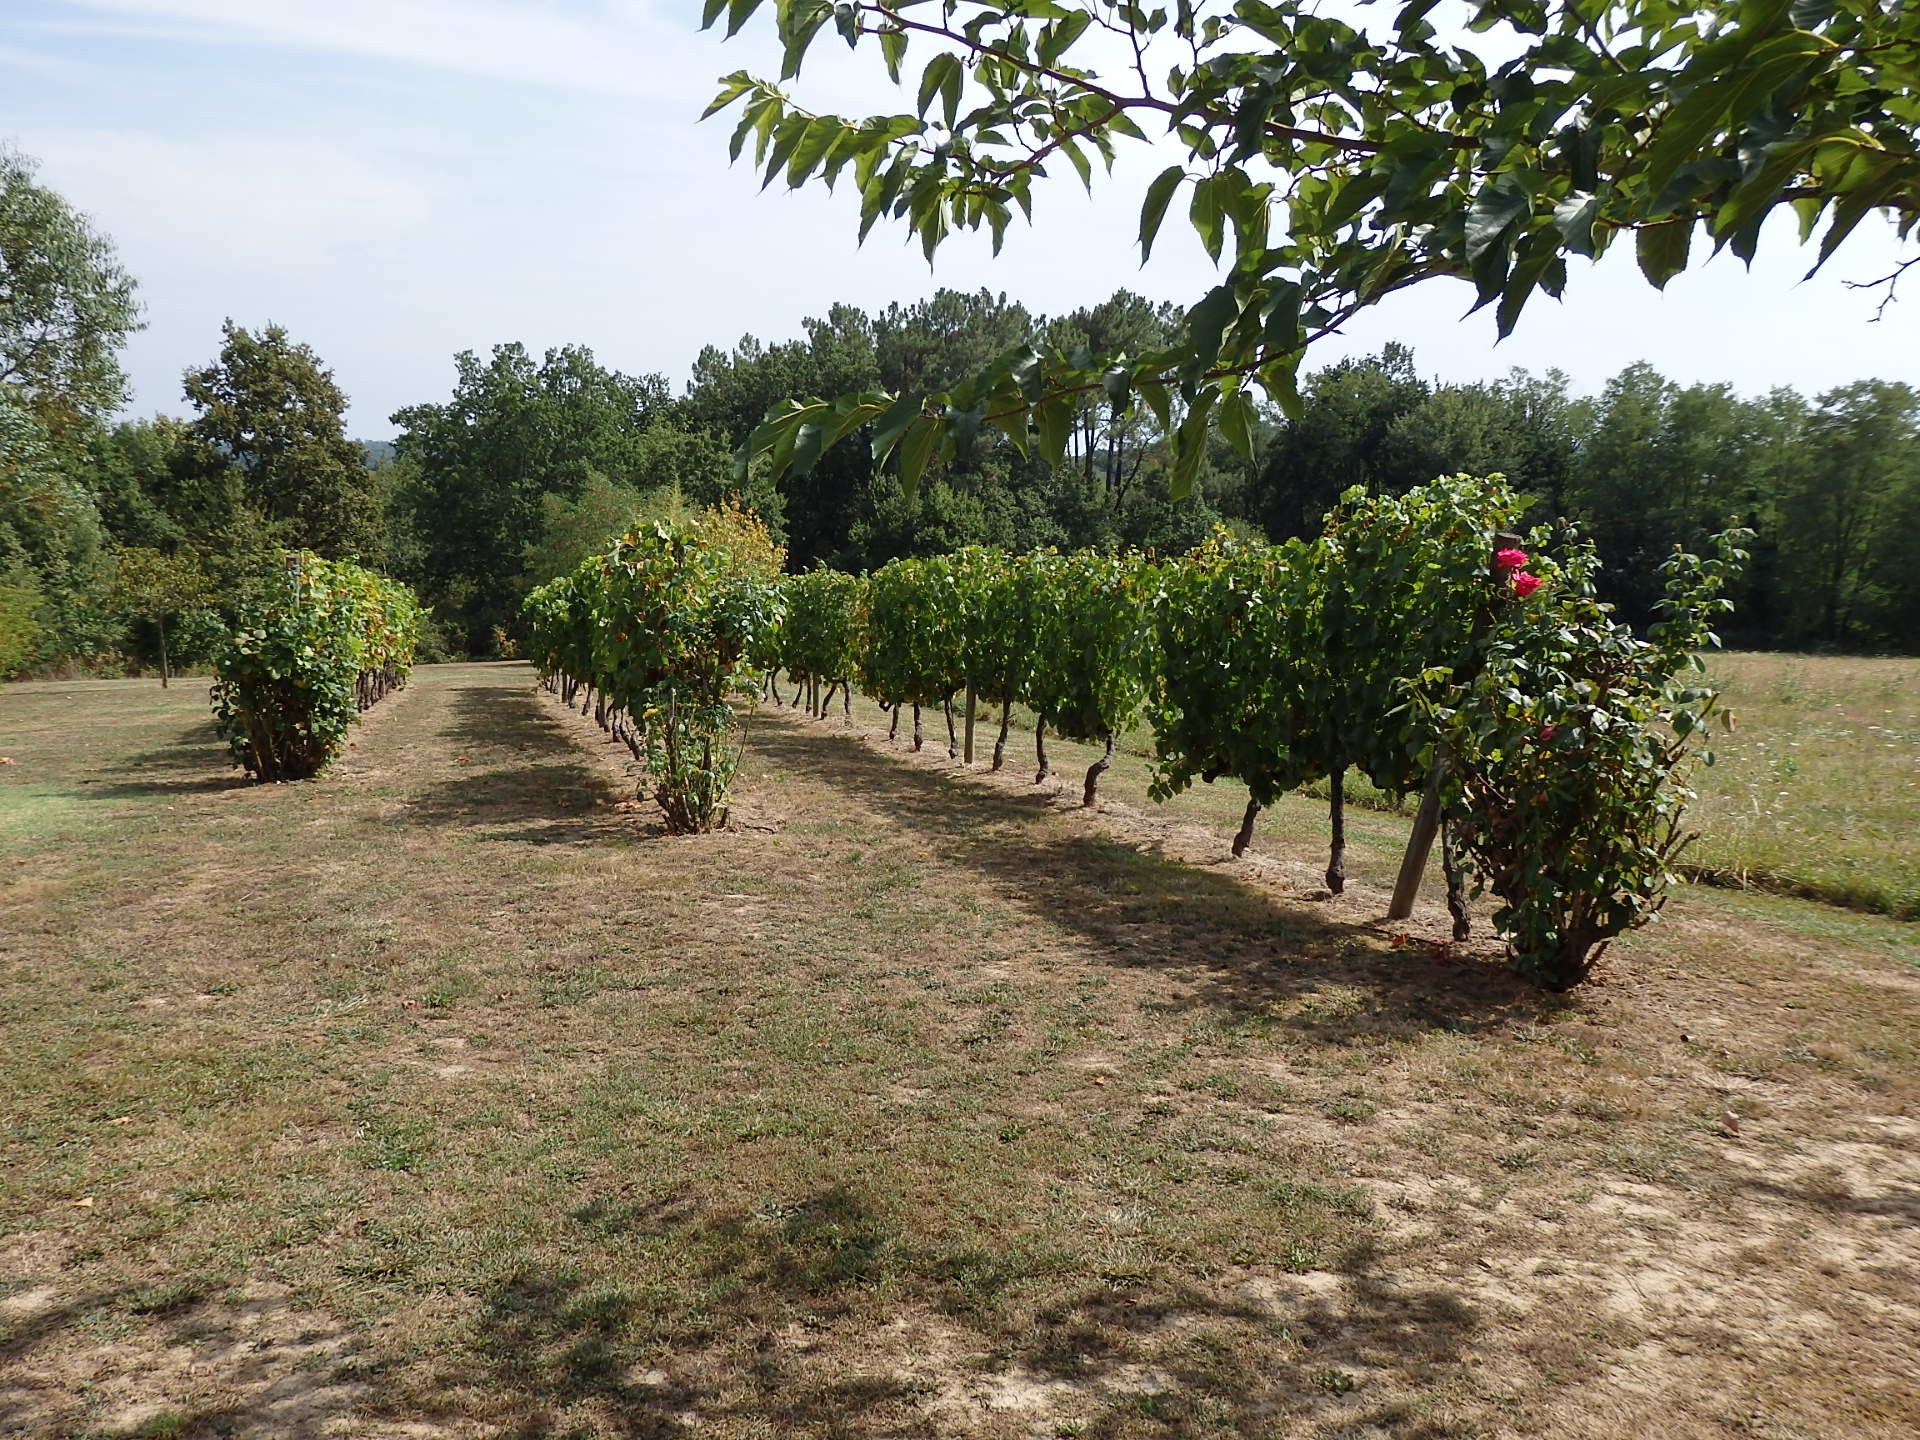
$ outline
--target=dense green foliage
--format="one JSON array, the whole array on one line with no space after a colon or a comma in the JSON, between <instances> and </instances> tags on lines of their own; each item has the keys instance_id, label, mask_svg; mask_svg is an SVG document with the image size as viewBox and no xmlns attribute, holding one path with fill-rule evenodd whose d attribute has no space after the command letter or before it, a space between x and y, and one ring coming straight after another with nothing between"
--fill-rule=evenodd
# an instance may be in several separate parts
<instances>
[{"instance_id":1,"label":"dense green foliage","mask_svg":"<svg viewBox=\"0 0 1920 1440\"><path fill-rule=\"evenodd\" d=\"M456 383L449 401L407 407L392 417L401 430L396 448L409 473L397 503L419 548L411 569L466 648L485 654L493 627L513 624L523 590L524 551L539 534L542 496L552 494L573 501L592 477L625 482L634 474L649 426L667 399L659 377L633 378L606 370L579 346L551 350L538 362L519 344L497 346L487 362L469 352L456 357Z\"/></svg>"},{"instance_id":2,"label":"dense green foliage","mask_svg":"<svg viewBox=\"0 0 1920 1440\"><path fill-rule=\"evenodd\" d=\"M863 578L824 568L817 568L786 578L782 585L784 616L775 653L766 658L765 670L781 669L801 684L816 711L824 703L819 687L850 687L858 660L860 623L866 587ZM803 696L796 694L794 704L800 704Z\"/></svg>"},{"instance_id":3,"label":"dense green foliage","mask_svg":"<svg viewBox=\"0 0 1920 1440\"><path fill-rule=\"evenodd\" d=\"M739 761L735 702L760 638L778 625L781 610L780 569L784 556L756 516L735 507L721 507L696 518L645 522L622 533L603 554L583 561L573 573L536 588L525 602L531 650L545 680L571 702L580 686L599 693L598 718L625 740L647 767L650 788L674 833L702 832L724 824L729 810L729 787Z\"/></svg>"},{"instance_id":4,"label":"dense green foliage","mask_svg":"<svg viewBox=\"0 0 1920 1440\"><path fill-rule=\"evenodd\" d=\"M1320 743L1323 727L1333 724L1331 668L1334 649L1323 612L1328 580L1323 545L1293 540L1280 545L1248 544L1222 534L1162 571L1154 600L1154 622L1159 634L1161 673L1149 700L1156 747L1155 799L1164 799L1200 780L1233 777L1246 783L1253 803L1261 807L1327 773L1326 747Z\"/></svg>"},{"instance_id":5,"label":"dense green foliage","mask_svg":"<svg viewBox=\"0 0 1920 1440\"><path fill-rule=\"evenodd\" d=\"M969 547L953 556L962 625L962 668L967 684L978 697L1001 707L1001 725L993 753L993 769L1001 768L1013 706L1030 698L1039 645L1042 589L1052 581L1052 551L1013 556L982 547Z\"/></svg>"},{"instance_id":6,"label":"dense green foliage","mask_svg":"<svg viewBox=\"0 0 1920 1440\"><path fill-rule=\"evenodd\" d=\"M803 0L707 0L703 23L735 31L769 8L784 51L780 84L739 72L727 77L708 114L739 107L731 150L791 186L846 180L858 198L862 237L884 218L918 238L929 258L954 231L988 229L997 248L1016 207L1031 220L1038 180L1069 167L1089 189L1125 145L1185 153L1145 187L1138 236L1144 259L1176 201L1225 278L1188 310L1170 344L1144 351L1017 343L947 390L844 390L776 407L749 448L804 473L838 441L871 424L876 457L896 452L908 493L932 456L963 456L986 429L1059 465L1066 456L1074 397L1105 392L1123 413L1138 402L1172 438L1172 493L1187 493L1217 429L1251 461L1256 391L1294 416L1305 349L1394 292L1437 278L1468 280L1505 335L1534 294L1562 295L1575 258L1594 259L1630 236L1645 278L1658 287L1689 266L1695 233L1751 261L1774 212L1791 208L1803 242L1821 232L1816 270L1876 211L1907 237L1920 217L1920 13L1870 0L1720 0L1684 7L1657 0L1406 0L1393 16L1329 15L1307 0L1108 5L1096 0L952 0L941 7ZM783 89L828 27L899 85L917 64L914 113L850 119L799 104Z\"/></svg>"},{"instance_id":7,"label":"dense green foliage","mask_svg":"<svg viewBox=\"0 0 1920 1440\"><path fill-rule=\"evenodd\" d=\"M858 574L890 561L983 546L1009 551L1134 548L1180 554L1226 523L1247 539L1315 538L1342 492L1357 484L1392 495L1452 472L1503 473L1533 501L1527 520L1578 519L1608 558L1601 594L1638 627L1651 622L1661 592L1657 566L1673 542L1697 550L1735 514L1757 531L1754 565L1736 581L1734 633L1746 644L1910 645L1920 630L1920 570L1910 559L1920 505L1920 405L1909 388L1876 382L1807 400L1785 391L1747 401L1723 386L1673 384L1642 364L1630 367L1592 398L1570 394L1564 377L1517 374L1493 384L1452 385L1417 374L1408 351L1392 346L1379 357L1341 362L1307 378L1297 419L1256 408L1252 462L1216 439L1186 501L1171 501L1168 436L1149 411L1117 412L1104 395L1079 399L1066 463L1055 466L996 432L983 432L966 455L931 463L915 498L906 498L893 465L875 465L871 445L837 445L806 475L789 471L778 483L789 553L801 569L820 563ZM1170 333L1154 309L1130 296L1052 320L986 295L942 294L923 304L869 315L842 305L798 342L704 353L688 393L649 427L708 437L691 461L707 496L726 492L705 465L751 433L768 398L847 384L937 384L1011 336L1134 334L1147 344ZM585 483L574 502L550 491L542 556L592 541L589 522L627 501L652 514L672 477L632 472L613 491ZM742 483L760 509L768 478L757 464Z\"/></svg>"},{"instance_id":8,"label":"dense green foliage","mask_svg":"<svg viewBox=\"0 0 1920 1440\"><path fill-rule=\"evenodd\" d=\"M1036 567L1033 668L1024 697L1044 725L1071 739L1104 744L1106 753L1087 773L1082 802L1094 805L1098 778L1110 761L1116 736L1138 718L1156 669L1145 599L1153 580L1153 568L1136 555L1078 551L1041 560Z\"/></svg>"},{"instance_id":9,"label":"dense green foliage","mask_svg":"<svg viewBox=\"0 0 1920 1440\"><path fill-rule=\"evenodd\" d=\"M1319 538L1265 546L1222 533L1183 557L1156 563L1136 555L1037 552L1018 558L983 549L891 562L868 577L855 657L861 686L892 707L945 702L964 685L1001 706L1028 705L1044 730L1109 746L1087 775L1083 803L1092 804L1115 737L1145 711L1153 724L1158 798L1221 776L1245 781L1251 800L1237 855L1260 808L1310 781L1329 780L1336 798L1330 885L1342 884L1340 784L1350 766L1383 791L1434 785L1442 803L1450 907L1463 925L1466 869L1500 898L1496 921L1524 971L1556 987L1579 983L1610 939L1657 913L1682 846L1687 764L1718 696L1691 678L1745 554L1724 536L1707 560L1679 550L1666 563L1662 620L1641 640L1595 594L1596 553L1576 535L1536 527L1521 549L1511 531L1527 504L1506 482L1458 475L1394 497L1350 491ZM808 597L828 593L827 571L804 577Z\"/></svg>"},{"instance_id":10,"label":"dense green foliage","mask_svg":"<svg viewBox=\"0 0 1920 1440\"><path fill-rule=\"evenodd\" d=\"M922 739L918 711L921 706L946 704L965 685L964 640L967 624L962 592L955 584L955 563L949 556L907 558L890 562L868 577L860 622L857 673L862 690L891 707L912 706L915 710L914 742L917 749Z\"/></svg>"},{"instance_id":11,"label":"dense green foliage","mask_svg":"<svg viewBox=\"0 0 1920 1440\"><path fill-rule=\"evenodd\" d=\"M281 557L277 575L262 579L234 603L226 637L214 656L213 700L216 726L238 765L262 781L299 780L318 774L340 750L353 717L405 681L413 662L424 614L410 589L349 562L331 562L309 552L288 552Z\"/></svg>"},{"instance_id":12,"label":"dense green foliage","mask_svg":"<svg viewBox=\"0 0 1920 1440\"><path fill-rule=\"evenodd\" d=\"M1421 376L1402 347L1303 374L1292 415L1258 398L1217 400L1204 451L1175 445L1191 411L1176 385L1161 397L1120 377L1048 400L1046 435L985 419L964 449L912 435L927 463L911 494L899 473L912 407L880 426L878 417L822 448L812 468L733 463L769 410L806 395L951 393L1023 346L1051 355L1168 355L1182 343L1193 316L1123 291L1097 305L1049 316L1002 296L949 292L871 312L839 304L793 339L704 349L683 395L660 376L621 376L575 346L534 357L515 344L460 359L451 396L400 411L398 446L353 447L343 437L344 396L317 356L276 328L227 327L220 355L188 377L195 418L108 422L122 388L114 353L135 319L132 292L108 245L11 155L0 192L0 244L13 293L0 310L0 585L7 597L0 675L159 667L163 632L115 579L117 555L146 550L202 567L215 594L235 595L284 547L357 561L410 582L435 606L422 654L502 653L520 637L519 601L535 582L566 570L637 516L683 516L737 494L761 516L801 570L822 563L851 573L968 548L1185 552L1225 524L1244 541L1312 539L1351 485L1392 496L1451 472L1504 473L1532 502L1526 521L1576 520L1606 558L1598 593L1640 629L1657 619L1663 560L1675 543L1697 553L1735 514L1755 531L1752 563L1730 583L1729 637L1748 645L1911 649L1920 635L1920 397L1907 385L1867 380L1806 398L1787 390L1747 399L1720 385L1679 385L1634 364L1589 398L1554 373L1463 385ZM199 626L166 627L167 659L192 666L208 658ZM1192 196L1221 183L1196 171Z\"/></svg>"},{"instance_id":13,"label":"dense green foliage","mask_svg":"<svg viewBox=\"0 0 1920 1440\"><path fill-rule=\"evenodd\" d=\"M61 470L59 449L15 388L0 385L0 582L10 593L9 611L25 620L0 646L0 677L72 654L86 654L111 642L114 619L101 603L111 574L106 534L89 490Z\"/></svg>"},{"instance_id":14,"label":"dense green foliage","mask_svg":"<svg viewBox=\"0 0 1920 1440\"><path fill-rule=\"evenodd\" d=\"M121 268L111 242L101 235L58 194L37 183L34 163L11 147L0 144L0 392L31 415L39 427L57 439L107 415L124 399L125 383L119 364L119 349L139 324L134 282Z\"/></svg>"},{"instance_id":15,"label":"dense green foliage","mask_svg":"<svg viewBox=\"0 0 1920 1440\"><path fill-rule=\"evenodd\" d=\"M1558 989L1583 981L1609 940L1657 914L1688 836L1682 827L1690 749L1719 708L1719 695L1702 680L1702 651L1717 644L1712 619L1731 607L1721 593L1746 557L1737 547L1742 531L1722 536L1707 558L1676 550L1667 563L1663 618L1646 640L1633 636L1594 595L1595 554L1590 547L1560 536L1558 562L1541 554L1549 532L1536 530L1528 543L1541 587L1531 595L1505 594L1489 632L1465 663L1412 677L1413 712L1432 736L1430 756L1444 767L1449 814L1480 878L1501 902L1494 916L1524 971Z\"/></svg>"},{"instance_id":16,"label":"dense green foliage","mask_svg":"<svg viewBox=\"0 0 1920 1440\"><path fill-rule=\"evenodd\" d=\"M218 359L187 374L183 391L198 413L186 430L201 471L213 474L231 472L245 507L308 548L332 557L366 556L377 548L380 507L363 449L343 433L344 393L311 348L293 341L282 326L269 325L257 334L227 320Z\"/></svg>"}]
</instances>

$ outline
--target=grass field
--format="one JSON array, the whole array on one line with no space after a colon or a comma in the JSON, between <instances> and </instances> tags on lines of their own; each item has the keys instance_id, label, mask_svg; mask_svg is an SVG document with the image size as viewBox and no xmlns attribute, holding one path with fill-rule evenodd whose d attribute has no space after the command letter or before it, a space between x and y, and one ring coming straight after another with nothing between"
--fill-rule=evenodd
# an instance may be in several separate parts
<instances>
[{"instance_id":1,"label":"grass field","mask_svg":"<svg viewBox=\"0 0 1920 1440\"><path fill-rule=\"evenodd\" d=\"M1688 860L1707 875L1920 919L1920 659L1870 659L1731 653L1715 657L1709 674L1724 687L1737 729L1715 740L1716 765L1699 773L1695 824L1703 838Z\"/></svg>"},{"instance_id":2,"label":"grass field","mask_svg":"<svg viewBox=\"0 0 1920 1440\"><path fill-rule=\"evenodd\" d=\"M733 830L669 839L631 796L624 753L509 666L429 667L371 715L335 773L307 786L240 786L210 734L200 687L88 681L0 691L0 1115L0 1433L53 1437L1496 1436L1907 1437L1920 1429L1920 926L1793 898L1694 887L1571 998L1542 997L1509 979L1487 941L1450 948L1430 904L1404 929L1380 923L1403 818L1355 816L1354 884L1337 900L1319 891L1324 807L1293 799L1264 819L1255 858L1225 859L1239 800L1223 785L1149 807L1137 756L1116 764L1101 814L1022 773L962 775L940 746L911 756L869 722L756 719ZM1834 853L1897 813L1843 797L1868 710L1756 661L1741 680L1795 721L1797 804L1853 816ZM1741 841L1819 846L1810 818ZM1769 763L1746 748L1726 773Z\"/></svg>"}]
</instances>

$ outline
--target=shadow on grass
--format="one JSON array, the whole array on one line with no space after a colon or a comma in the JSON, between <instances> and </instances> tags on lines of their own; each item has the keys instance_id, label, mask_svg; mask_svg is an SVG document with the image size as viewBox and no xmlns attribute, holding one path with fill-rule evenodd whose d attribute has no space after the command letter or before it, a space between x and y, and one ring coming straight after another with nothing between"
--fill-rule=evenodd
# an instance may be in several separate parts
<instances>
[{"instance_id":1,"label":"shadow on grass","mask_svg":"<svg viewBox=\"0 0 1920 1440\"><path fill-rule=\"evenodd\" d=\"M252 783L232 762L210 719L188 726L171 741L134 754L115 764L117 778L107 781L81 779L73 792L82 799L163 799L242 788Z\"/></svg>"},{"instance_id":2,"label":"shadow on grass","mask_svg":"<svg viewBox=\"0 0 1920 1440\"><path fill-rule=\"evenodd\" d=\"M1836 1179L1791 1183L1770 1178L1758 1177L1745 1180L1743 1189L1805 1210L1822 1211L1836 1215L1887 1218L1912 1226L1920 1226L1920 1187L1896 1183L1877 1193L1862 1193Z\"/></svg>"},{"instance_id":3,"label":"shadow on grass","mask_svg":"<svg viewBox=\"0 0 1920 1440\"><path fill-rule=\"evenodd\" d=\"M281 1297L247 1299L189 1288L175 1296L163 1288L125 1286L83 1294L0 1327L0 1434L23 1437L111 1436L137 1440L197 1440L236 1436L315 1440L350 1432L351 1412L367 1393L368 1352L347 1326L317 1314L297 1311ZM184 1394L207 1396L210 1380L218 1394L212 1402L174 1403ZM126 1418L103 1424L116 1405ZM90 1395L102 1378L111 1388Z\"/></svg>"},{"instance_id":4,"label":"shadow on grass","mask_svg":"<svg viewBox=\"0 0 1920 1440\"><path fill-rule=\"evenodd\" d=\"M1076 931L1106 963L1166 971L1192 983L1179 1008L1224 1008L1240 1020L1308 1028L1327 1041L1397 1039L1435 1028L1470 1032L1541 1019L1569 1003L1531 987L1500 965L1477 960L1438 965L1423 947L1384 953L1362 922L1340 923L1245 879L1092 832L1061 837L1047 822L1060 808L1047 794L1011 794L972 783L960 775L898 763L851 735L822 729L769 725L756 733L757 752L782 766L840 788L936 848L941 858L980 873L1003 898L1030 912L1037 924ZM1276 1001L1306 1000L1285 1022L1273 1018Z\"/></svg>"},{"instance_id":5,"label":"shadow on grass","mask_svg":"<svg viewBox=\"0 0 1920 1440\"><path fill-rule=\"evenodd\" d=\"M435 1382L444 1389L470 1386L493 1397L509 1434L528 1438L587 1432L666 1438L737 1427L744 1433L862 1437L942 1434L959 1421L1001 1410L1044 1433L1135 1435L1144 1420L1161 1436L1273 1433L1277 1417L1318 1407L1361 1374L1391 1373L1401 1394L1418 1393L1459 1363L1480 1322L1458 1295L1434 1287L1400 1287L1377 1275L1371 1246L1355 1248L1337 1285L1278 1287L1267 1299L1161 1274L1104 1277L1090 1272L1053 1295L1048 1281L1008 1266L988 1295L948 1249L955 1239L909 1234L858 1191L841 1184L784 1203L710 1214L685 1198L637 1205L601 1200L576 1210L555 1238L608 1249L591 1278L574 1268L520 1269L487 1295L472 1355L483 1368L477 1374L458 1362ZM1415 1415L1361 1403L1353 1416L1406 1437L1434 1435ZM638 1275L612 1258L637 1251L676 1262Z\"/></svg>"},{"instance_id":6,"label":"shadow on grass","mask_svg":"<svg viewBox=\"0 0 1920 1440\"><path fill-rule=\"evenodd\" d=\"M427 828L472 827L489 840L546 845L627 844L650 833L665 833L659 824L648 825L645 812L615 811L614 804L632 797L622 793L605 771L582 755L577 742L528 684L528 672L518 668L501 672L498 682L458 684L448 692L451 715L440 737L469 763L453 778L429 786L409 797L405 821Z\"/></svg>"}]
</instances>

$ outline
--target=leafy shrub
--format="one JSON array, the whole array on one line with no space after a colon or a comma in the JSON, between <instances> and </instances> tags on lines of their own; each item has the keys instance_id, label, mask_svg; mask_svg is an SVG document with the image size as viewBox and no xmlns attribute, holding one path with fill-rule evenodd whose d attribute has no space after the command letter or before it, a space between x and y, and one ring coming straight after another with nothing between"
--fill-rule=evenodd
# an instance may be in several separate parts
<instances>
[{"instance_id":1,"label":"leafy shrub","mask_svg":"<svg viewBox=\"0 0 1920 1440\"><path fill-rule=\"evenodd\" d=\"M673 833L699 832L724 825L739 757L733 699L751 658L764 654L768 636L778 628L782 610L777 578L783 553L752 513L734 504L698 516L638 524L614 541L604 555L587 560L573 573L535 589L525 603L530 652L544 675L557 681L569 702L580 684L600 692L602 722L618 728L647 768L648 781Z\"/></svg>"},{"instance_id":2,"label":"leafy shrub","mask_svg":"<svg viewBox=\"0 0 1920 1440\"><path fill-rule=\"evenodd\" d=\"M777 649L781 667L802 683L850 683L858 660L858 636L864 584L862 578L822 567L787 578L783 586L786 612Z\"/></svg>"},{"instance_id":3,"label":"leafy shrub","mask_svg":"<svg viewBox=\"0 0 1920 1440\"><path fill-rule=\"evenodd\" d=\"M1325 545L1291 541L1281 546L1243 543L1222 532L1179 561L1164 565L1152 600L1161 667L1148 704L1155 737L1154 798L1164 801L1194 783L1229 776L1243 781L1250 792L1248 820L1234 846L1243 851L1254 814L1294 789L1327 773L1326 748L1319 743L1333 696L1326 661L1325 606L1326 584Z\"/></svg>"},{"instance_id":4,"label":"leafy shrub","mask_svg":"<svg viewBox=\"0 0 1920 1440\"><path fill-rule=\"evenodd\" d=\"M225 636L214 656L215 683L212 692L216 726L238 765L261 780L305 779L319 772L339 750L355 714L407 679L424 613L409 589L347 562L330 562L303 551L284 554L281 576L237 600Z\"/></svg>"},{"instance_id":5,"label":"leafy shrub","mask_svg":"<svg viewBox=\"0 0 1920 1440\"><path fill-rule=\"evenodd\" d=\"M945 704L965 683L963 648L965 620L950 557L895 559L869 576L859 626L858 679L863 690L891 707ZM915 747L921 743L916 715Z\"/></svg>"},{"instance_id":6,"label":"leafy shrub","mask_svg":"<svg viewBox=\"0 0 1920 1440\"><path fill-rule=\"evenodd\" d=\"M1528 543L1531 585L1511 585L1469 674L1432 672L1413 687L1414 706L1445 763L1450 813L1479 875L1501 902L1494 918L1523 972L1556 989L1582 982L1613 937L1655 918L1664 902L1677 855L1692 840L1682 827L1694 744L1719 708L1719 694L1700 682L1703 649L1718 645L1711 618L1732 608L1722 593L1744 559L1745 530L1719 536L1707 558L1678 551L1661 567L1666 587L1662 619L1644 640L1633 635L1594 594L1598 558L1574 536L1535 531ZM1541 552L1556 538L1562 555L1557 562Z\"/></svg>"},{"instance_id":7,"label":"leafy shrub","mask_svg":"<svg viewBox=\"0 0 1920 1440\"><path fill-rule=\"evenodd\" d=\"M1040 589L1046 578L1045 560L1031 555L1010 557L1001 551L973 546L953 555L953 570L961 621L961 666L965 681L978 695L1002 707L1001 724L993 755L993 769L1001 769L1013 705L1028 699L1039 641Z\"/></svg>"}]
</instances>

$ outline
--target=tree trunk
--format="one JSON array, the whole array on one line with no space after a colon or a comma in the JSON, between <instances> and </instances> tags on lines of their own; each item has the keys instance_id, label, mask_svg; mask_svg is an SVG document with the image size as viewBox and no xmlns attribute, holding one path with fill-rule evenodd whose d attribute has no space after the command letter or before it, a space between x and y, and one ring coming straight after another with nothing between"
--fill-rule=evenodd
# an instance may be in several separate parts
<instances>
[{"instance_id":1,"label":"tree trunk","mask_svg":"<svg viewBox=\"0 0 1920 1440\"><path fill-rule=\"evenodd\" d=\"M943 707L946 725L949 735L949 759L956 759L959 755L959 749L952 698L950 693L943 701Z\"/></svg>"},{"instance_id":2,"label":"tree trunk","mask_svg":"<svg viewBox=\"0 0 1920 1440\"><path fill-rule=\"evenodd\" d=\"M1345 873L1344 864L1346 843L1345 828L1344 765L1335 769L1330 777L1330 857L1325 879L1330 893L1337 895L1344 892Z\"/></svg>"},{"instance_id":3,"label":"tree trunk","mask_svg":"<svg viewBox=\"0 0 1920 1440\"><path fill-rule=\"evenodd\" d=\"M1250 798L1245 811L1241 825L1232 844L1232 856L1237 859L1243 855L1251 842L1257 817L1263 807L1258 800Z\"/></svg>"},{"instance_id":4,"label":"tree trunk","mask_svg":"<svg viewBox=\"0 0 1920 1440\"><path fill-rule=\"evenodd\" d=\"M1046 780L1051 772L1044 741L1044 718L1037 718L1035 728L1036 751L1038 767L1034 783L1039 784Z\"/></svg>"},{"instance_id":5,"label":"tree trunk","mask_svg":"<svg viewBox=\"0 0 1920 1440\"><path fill-rule=\"evenodd\" d=\"M169 660L165 619L163 614L157 621L162 677L162 689L169 688L170 676Z\"/></svg>"},{"instance_id":6,"label":"tree trunk","mask_svg":"<svg viewBox=\"0 0 1920 1440\"><path fill-rule=\"evenodd\" d=\"M896 739L900 715L900 708L897 703L890 706L891 714L890 725L887 738L890 742Z\"/></svg>"},{"instance_id":7,"label":"tree trunk","mask_svg":"<svg viewBox=\"0 0 1920 1440\"><path fill-rule=\"evenodd\" d=\"M851 679L842 682L841 693L843 704L843 716L847 724L851 725Z\"/></svg>"},{"instance_id":8,"label":"tree trunk","mask_svg":"<svg viewBox=\"0 0 1920 1440\"><path fill-rule=\"evenodd\" d=\"M1470 919L1464 868L1461 863L1452 821L1443 818L1440 828L1443 872L1446 884L1447 906L1453 922L1453 940L1465 941L1470 935Z\"/></svg>"},{"instance_id":9,"label":"tree trunk","mask_svg":"<svg viewBox=\"0 0 1920 1440\"><path fill-rule=\"evenodd\" d=\"M992 769L997 772L1003 767L1004 751L1010 725L1010 704L1002 704L1002 719L993 754Z\"/></svg>"},{"instance_id":10,"label":"tree trunk","mask_svg":"<svg viewBox=\"0 0 1920 1440\"><path fill-rule=\"evenodd\" d=\"M1097 797L1097 787L1100 776L1110 767L1113 755L1115 740L1113 733L1109 733L1106 740L1105 752L1102 757L1089 767L1085 780L1083 796L1083 808L1091 808L1095 806Z\"/></svg>"},{"instance_id":11,"label":"tree trunk","mask_svg":"<svg viewBox=\"0 0 1920 1440\"><path fill-rule=\"evenodd\" d=\"M917 703L913 705L913 751L918 752L922 749L923 739L921 707Z\"/></svg>"}]
</instances>

